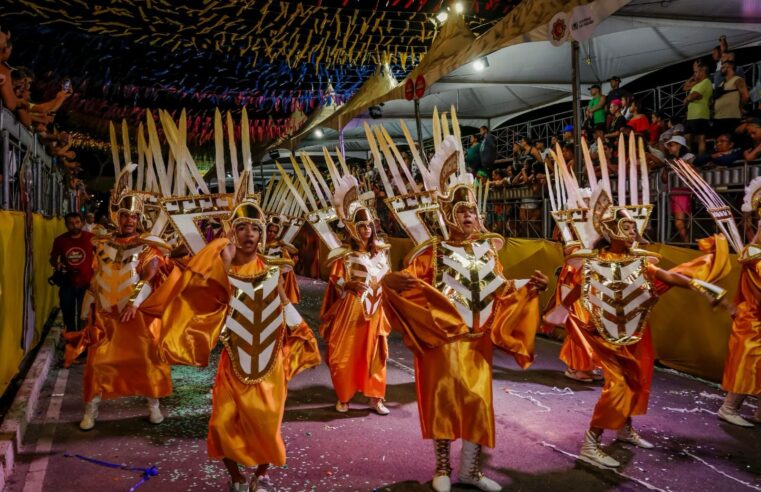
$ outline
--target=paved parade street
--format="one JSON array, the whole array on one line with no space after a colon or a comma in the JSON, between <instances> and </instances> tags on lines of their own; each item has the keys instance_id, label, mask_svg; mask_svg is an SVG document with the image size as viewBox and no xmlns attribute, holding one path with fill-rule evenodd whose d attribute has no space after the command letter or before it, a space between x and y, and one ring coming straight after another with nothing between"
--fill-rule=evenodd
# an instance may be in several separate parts
<instances>
[{"instance_id":1,"label":"paved parade street","mask_svg":"<svg viewBox=\"0 0 761 492\"><path fill-rule=\"evenodd\" d=\"M537 360L528 371L520 371L509 357L497 353L494 365L494 397L497 431L497 448L488 451L484 471L508 490L707 490L726 491L761 490L761 428L746 430L719 422L715 414L724 395L717 388L665 371L656 371L648 415L634 420L642 435L657 445L653 451L613 443L611 432L603 440L611 455L624 463L619 473L599 470L574 459L600 387L575 383L563 378L557 343L542 339L537 341ZM161 401L167 419L156 427L146 422L144 401L134 398L102 403L96 429L84 433L77 427L82 414L81 385L83 364L51 371L8 488L10 492L53 491L126 491L140 480L142 472L113 469L83 461L71 454L139 468L155 467L159 473L138 489L142 492L205 491L226 490L227 475L221 463L207 459L205 439L210 408L210 394L216 363L204 369L174 367L174 395ZM395 334L390 343L387 404L392 413L384 418L366 410L363 398L356 398L349 413L341 416L334 409L335 399L325 364L295 378L290 386L283 430L288 456L288 466L271 470L271 477L281 491L373 491L428 491L433 468L432 443L421 439L416 406L411 354ZM303 300L300 309L311 326L318 326L316 318L325 284L301 278ZM454 445L452 461L456 471L460 445ZM455 486L454 490L475 490Z\"/></svg>"}]
</instances>

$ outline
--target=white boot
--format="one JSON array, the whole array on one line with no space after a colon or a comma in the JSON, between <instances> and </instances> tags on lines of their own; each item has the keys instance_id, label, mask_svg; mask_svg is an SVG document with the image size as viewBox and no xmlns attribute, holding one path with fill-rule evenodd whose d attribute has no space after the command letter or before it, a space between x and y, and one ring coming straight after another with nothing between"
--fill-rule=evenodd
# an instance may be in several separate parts
<instances>
[{"instance_id":1,"label":"white boot","mask_svg":"<svg viewBox=\"0 0 761 492\"><path fill-rule=\"evenodd\" d=\"M432 488L437 492L450 492L451 488L451 483L450 476L451 472L450 455L451 441L447 440L434 440L434 446L436 461L436 472L432 481Z\"/></svg>"},{"instance_id":2,"label":"white boot","mask_svg":"<svg viewBox=\"0 0 761 492\"><path fill-rule=\"evenodd\" d=\"M252 480L249 490L251 492L277 492L274 483L272 482L267 474L259 476L255 476Z\"/></svg>"},{"instance_id":3,"label":"white boot","mask_svg":"<svg viewBox=\"0 0 761 492\"><path fill-rule=\"evenodd\" d=\"M164 418L161 412L160 407L159 400L155 398L146 398L147 403L149 412L149 422L153 424L159 424L163 422Z\"/></svg>"},{"instance_id":4,"label":"white boot","mask_svg":"<svg viewBox=\"0 0 761 492\"><path fill-rule=\"evenodd\" d=\"M591 431L587 430L585 436L580 452L580 459L596 466L609 467L616 467L621 466L619 462L604 452L600 446L599 437L596 437Z\"/></svg>"},{"instance_id":5,"label":"white boot","mask_svg":"<svg viewBox=\"0 0 761 492\"><path fill-rule=\"evenodd\" d=\"M228 492L248 492L249 490L249 486L246 482L240 483L230 481L232 482L228 482Z\"/></svg>"},{"instance_id":6,"label":"white boot","mask_svg":"<svg viewBox=\"0 0 761 492\"><path fill-rule=\"evenodd\" d=\"M79 425L80 429L85 431L90 430L95 427L95 422L98 416L98 405L100 401L100 396L95 396L92 400L85 405L85 412L81 421Z\"/></svg>"},{"instance_id":7,"label":"white boot","mask_svg":"<svg viewBox=\"0 0 761 492\"><path fill-rule=\"evenodd\" d=\"M472 485L483 491L492 492L502 491L502 487L492 479L485 477L481 471L481 445L473 443L463 439L458 476L459 482Z\"/></svg>"},{"instance_id":8,"label":"white boot","mask_svg":"<svg viewBox=\"0 0 761 492\"><path fill-rule=\"evenodd\" d=\"M739 409L745 399L745 395L729 392L727 395L723 404L718 411L718 416L720 419L737 426L746 427L753 427L752 423L742 417L739 413Z\"/></svg>"},{"instance_id":9,"label":"white boot","mask_svg":"<svg viewBox=\"0 0 761 492\"><path fill-rule=\"evenodd\" d=\"M622 428L618 430L617 434L616 439L620 441L627 442L641 448L646 449L651 449L655 446L641 437L632 427L631 423L628 423Z\"/></svg>"},{"instance_id":10,"label":"white boot","mask_svg":"<svg viewBox=\"0 0 761 492\"><path fill-rule=\"evenodd\" d=\"M370 398L369 406L373 410L378 414L382 416L388 415L390 412L384 404L383 398Z\"/></svg>"}]
</instances>

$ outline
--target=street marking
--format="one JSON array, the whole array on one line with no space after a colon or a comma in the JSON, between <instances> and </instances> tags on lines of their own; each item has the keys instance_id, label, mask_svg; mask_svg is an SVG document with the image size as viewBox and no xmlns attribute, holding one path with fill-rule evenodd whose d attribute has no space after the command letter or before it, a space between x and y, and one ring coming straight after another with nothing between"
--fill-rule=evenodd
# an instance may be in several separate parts
<instances>
[{"instance_id":1,"label":"street marking","mask_svg":"<svg viewBox=\"0 0 761 492\"><path fill-rule=\"evenodd\" d=\"M45 478L49 462L49 456L52 449L54 437L61 411L62 404L69 373L69 369L60 369L57 376L54 387L42 427L44 432L37 440L34 450L35 457L27 470L23 492L42 492Z\"/></svg>"}]
</instances>

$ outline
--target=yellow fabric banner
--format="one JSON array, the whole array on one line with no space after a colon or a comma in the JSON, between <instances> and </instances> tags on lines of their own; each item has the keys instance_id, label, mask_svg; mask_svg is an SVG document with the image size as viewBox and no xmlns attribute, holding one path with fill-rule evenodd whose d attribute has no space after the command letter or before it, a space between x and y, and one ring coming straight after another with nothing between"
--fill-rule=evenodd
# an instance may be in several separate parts
<instances>
[{"instance_id":1,"label":"yellow fabric banner","mask_svg":"<svg viewBox=\"0 0 761 492\"><path fill-rule=\"evenodd\" d=\"M722 309L712 310L708 302L698 294L685 289L673 288L661 298L650 317L654 347L657 359L663 364L686 373L715 381L721 380L732 319ZM499 254L507 278L528 278L535 269L545 273L550 279L549 289L540 298L540 306L545 307L555 287L555 269L562 265L563 257L560 244L544 240L520 239L509 238ZM668 269L702 255L701 251L664 245L650 245L648 249L663 255L659 267ZM413 246L410 239L388 238L392 247L390 254L392 269L397 270L403 268L403 259ZM736 256L732 255L732 272L717 284L728 290L728 299L733 299L738 285L740 269ZM327 278L327 270L321 265L322 278ZM328 251L321 245L323 259Z\"/></svg>"},{"instance_id":2,"label":"yellow fabric banner","mask_svg":"<svg viewBox=\"0 0 761 492\"><path fill-rule=\"evenodd\" d=\"M21 345L23 330L24 292L25 238L24 214L20 212L0 211L0 394L4 391L11 380L18 372L18 366L24 355Z\"/></svg>"},{"instance_id":3,"label":"yellow fabric banner","mask_svg":"<svg viewBox=\"0 0 761 492\"><path fill-rule=\"evenodd\" d=\"M33 214L33 233L32 240L34 269L33 274L35 307L35 338L33 344L38 342L45 322L53 308L58 305L58 287L50 285L47 280L53 271L49 264L49 258L54 239L59 235L66 232L64 220L60 218L54 218L48 219L38 214Z\"/></svg>"}]
</instances>

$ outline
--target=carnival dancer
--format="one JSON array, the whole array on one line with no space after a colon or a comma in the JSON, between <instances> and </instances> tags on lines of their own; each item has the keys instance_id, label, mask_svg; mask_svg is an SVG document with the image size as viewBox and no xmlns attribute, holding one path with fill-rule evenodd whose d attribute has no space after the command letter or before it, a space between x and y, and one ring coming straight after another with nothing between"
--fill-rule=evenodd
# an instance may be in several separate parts
<instances>
[{"instance_id":1,"label":"carnival dancer","mask_svg":"<svg viewBox=\"0 0 761 492\"><path fill-rule=\"evenodd\" d=\"M278 216L270 216L267 226L267 231L266 236L269 240L265 246L265 255L270 257L288 260L289 263L285 263L282 268L282 275L285 292L290 302L294 304L299 304L300 300L300 291L293 266L298 256L298 250L291 244L282 240L280 236L285 225L282 217Z\"/></svg>"},{"instance_id":2,"label":"carnival dancer","mask_svg":"<svg viewBox=\"0 0 761 492\"><path fill-rule=\"evenodd\" d=\"M140 193L131 191L127 184L135 165L125 167L117 179L111 198L111 216L118 229L117 233L94 239L95 248L94 275L90 290L83 303L82 318L90 318L84 337L88 352L84 375L84 390L85 412L79 427L84 431L94 428L100 401L129 396L143 396L148 400L149 421L156 425L163 421L158 398L169 395L172 390L170 367L160 360L157 344L158 320L139 311L140 306L163 279L162 271L169 248L160 238L141 234L141 222L144 204Z\"/></svg>"},{"instance_id":3,"label":"carnival dancer","mask_svg":"<svg viewBox=\"0 0 761 492\"><path fill-rule=\"evenodd\" d=\"M757 223L756 233L749 244L745 244L728 204L713 189L687 162L677 160L669 164L703 203L738 255L741 268L738 290L734 301L735 313L730 333L728 351L723 372L722 387L727 393L723 404L718 411L719 418L729 423L744 427L753 427L753 422L761 425L761 404L758 404L754 415L746 419L740 413L740 409L747 396L755 396L761 401L761 247L761 224ZM742 210L757 222L761 216L761 178L755 178L746 187Z\"/></svg>"},{"instance_id":4,"label":"carnival dancer","mask_svg":"<svg viewBox=\"0 0 761 492\"><path fill-rule=\"evenodd\" d=\"M492 354L495 346L511 354L522 368L526 368L533 360L535 335L539 322L538 292L546 288L548 278L537 270L530 280L519 281L506 279L497 253L504 243L502 237L485 231L481 216L487 193L465 170L464 157L455 113L452 107L452 124L455 134L450 136L447 116L434 113L434 143L436 151L428 166L424 164L405 127L407 140L423 179L424 191L418 188L389 135L380 127L374 133L366 125L366 133L388 197L386 201L395 217L417 245L406 257L407 267L404 271L386 274L382 283L385 295L384 303L391 326L403 333L405 343L415 355L415 380L422 437L433 440L436 464L432 485L435 491L449 491L451 487L450 447L453 440L462 439L462 449L458 475L459 481L487 491L501 491L501 486L481 472L482 446L495 447L495 429L492 393ZM393 186L380 157L379 147L383 153Z\"/></svg>"},{"instance_id":5,"label":"carnival dancer","mask_svg":"<svg viewBox=\"0 0 761 492\"><path fill-rule=\"evenodd\" d=\"M583 337L573 328L567 332L559 354L559 359L566 364L567 368L564 372L565 377L579 382L590 383L602 380L599 363L595 359L593 350ZM558 273L556 287L547 311L551 312L552 308L562 302L563 297L568 293L564 286L571 284L569 277L574 275L573 269L567 263L568 256L581 247L580 243L573 235L573 228L566 224L561 230L561 237L565 243L563 248L564 262ZM551 213L557 222L567 221L568 216L561 211L552 211ZM586 204L591 196L591 188L581 188L579 192ZM543 333L549 333L557 327L553 324L545 323L542 328ZM553 175L545 163L547 176ZM559 172L555 161L555 176Z\"/></svg>"},{"instance_id":6,"label":"carnival dancer","mask_svg":"<svg viewBox=\"0 0 761 492\"><path fill-rule=\"evenodd\" d=\"M248 170L241 174L232 211L224 222L227 237L214 240L193 257L176 285L172 287L173 299L162 316L162 354L170 363L203 366L208 364L211 351L219 338L223 345L212 395L212 412L207 439L208 454L211 458L222 459L231 477L230 491L255 491L274 490L266 473L270 465L281 466L287 461L281 431L288 381L300 371L320 364L320 356L314 336L284 292L280 267L289 260L269 258L261 254L261 245L266 243L266 216L248 190ZM239 468L240 464L257 467L249 485Z\"/></svg>"},{"instance_id":7,"label":"carnival dancer","mask_svg":"<svg viewBox=\"0 0 761 492\"><path fill-rule=\"evenodd\" d=\"M632 428L632 417L646 413L652 378L654 356L647 318L659 295L672 286L687 288L704 294L716 306L726 294L724 290L707 282L717 280L728 273L728 258L726 241L719 235L714 242L714 253L667 271L656 267L658 255L636 247L647 224L650 212L648 179L642 146L638 158L634 138L630 138L628 155L622 136L619 143L618 205L613 202L606 162L601 161L602 181L596 182L588 152L584 152L589 181L593 184L589 205L581 198L576 177L568 172L559 149L554 158L559 161L559 186L564 200L559 196L550 200L554 210L562 210L569 215L566 225L571 226L582 247L569 256L567 264L572 269L564 289L566 293L561 303L544 319L563 323L567 330L576 330L592 348L603 369L605 383L581 447L580 458L596 466L616 467L621 464L602 450L600 443L604 429L616 430L618 440L643 448L655 447Z\"/></svg>"},{"instance_id":8,"label":"carnival dancer","mask_svg":"<svg viewBox=\"0 0 761 492\"><path fill-rule=\"evenodd\" d=\"M327 266L330 270L327 289L324 296L320 314L320 334L327 343L326 360L337 397L336 410L343 413L348 411L350 401L358 391L370 398L369 407L380 415L387 415L389 411L384 403L386 384L387 337L390 329L382 304L384 294L380 281L390 269L388 254L389 246L379 239L376 227L376 217L367 201L373 197L372 192L361 194L359 181L349 171L341 153L337 151L341 171L335 164L327 149L322 149L333 185L332 194L326 182L318 177L319 173L308 155L301 154L302 167L294 159L292 163L298 184L306 197L305 201L287 173L280 167L282 179L302 209L303 214L329 250ZM347 241L340 241L332 225L341 220Z\"/></svg>"}]
</instances>

